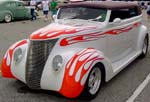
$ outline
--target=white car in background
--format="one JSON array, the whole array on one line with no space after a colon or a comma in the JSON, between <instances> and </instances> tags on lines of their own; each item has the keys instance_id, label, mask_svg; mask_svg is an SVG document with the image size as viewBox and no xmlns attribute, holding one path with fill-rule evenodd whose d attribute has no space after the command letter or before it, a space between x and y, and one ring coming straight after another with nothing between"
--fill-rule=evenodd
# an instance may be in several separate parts
<instances>
[{"instance_id":1,"label":"white car in background","mask_svg":"<svg viewBox=\"0 0 150 102\"><path fill-rule=\"evenodd\" d=\"M97 1L82 2L67 4L60 6L55 21L47 26L40 29L32 33L29 38L20 41L12 45L7 51L2 61L2 73L3 77L15 78L25 83L29 88L34 89L44 89L49 90L56 91L69 98L73 98L77 97L82 94L87 98L90 99L94 98L98 93L101 86L103 82L107 82L130 63L138 57L145 57L147 53L149 39L147 29L147 27L142 24L142 16L141 11L139 7L136 3L122 2L117 2L107 1L103 2Z\"/></svg>"}]
</instances>

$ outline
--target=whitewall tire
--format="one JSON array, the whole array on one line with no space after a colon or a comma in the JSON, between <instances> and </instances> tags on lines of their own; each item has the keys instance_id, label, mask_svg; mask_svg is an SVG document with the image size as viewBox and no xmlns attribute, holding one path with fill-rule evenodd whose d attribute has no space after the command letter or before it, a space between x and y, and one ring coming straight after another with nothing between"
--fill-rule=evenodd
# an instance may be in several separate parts
<instances>
[{"instance_id":1,"label":"whitewall tire","mask_svg":"<svg viewBox=\"0 0 150 102\"><path fill-rule=\"evenodd\" d=\"M4 19L5 22L8 23L12 21L12 16L9 14L5 14Z\"/></svg>"}]
</instances>

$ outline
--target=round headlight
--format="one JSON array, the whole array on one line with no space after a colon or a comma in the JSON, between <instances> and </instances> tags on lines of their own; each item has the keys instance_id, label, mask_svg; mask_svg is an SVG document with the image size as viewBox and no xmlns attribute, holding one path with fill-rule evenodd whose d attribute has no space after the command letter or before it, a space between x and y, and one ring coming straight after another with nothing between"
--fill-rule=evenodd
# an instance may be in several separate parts
<instances>
[{"instance_id":1,"label":"round headlight","mask_svg":"<svg viewBox=\"0 0 150 102\"><path fill-rule=\"evenodd\" d=\"M54 70L57 71L62 68L63 59L62 58L60 55L56 55L53 59L53 61L52 65Z\"/></svg>"},{"instance_id":2,"label":"round headlight","mask_svg":"<svg viewBox=\"0 0 150 102\"><path fill-rule=\"evenodd\" d=\"M23 49L19 48L15 50L13 59L14 59L15 62L19 62L21 60L22 56L22 50Z\"/></svg>"}]
</instances>

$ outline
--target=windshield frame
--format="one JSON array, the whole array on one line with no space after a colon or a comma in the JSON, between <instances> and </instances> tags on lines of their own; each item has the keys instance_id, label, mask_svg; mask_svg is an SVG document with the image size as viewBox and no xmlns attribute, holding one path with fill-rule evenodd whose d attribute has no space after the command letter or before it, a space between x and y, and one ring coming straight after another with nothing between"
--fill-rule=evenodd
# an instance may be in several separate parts
<instances>
[{"instance_id":1,"label":"windshield frame","mask_svg":"<svg viewBox=\"0 0 150 102\"><path fill-rule=\"evenodd\" d=\"M73 7L63 7L59 8L58 12L57 13L57 18L56 16L57 20L65 20L62 18L60 18L60 15L62 11L60 11L66 8L80 8L78 7L88 9L92 9L95 10L93 9L98 10L103 10L105 14L104 20L101 21L97 19L96 18L94 19L95 18L91 19L79 19L81 20L89 20L99 22L105 22L107 20L108 10L109 9L100 8L88 7L81 6L77 6ZM76 19L76 18L66 18L70 20ZM100 16L96 17L98 18ZM89 12L88 14L90 14ZM80 18L77 18L78 19Z\"/></svg>"}]
</instances>

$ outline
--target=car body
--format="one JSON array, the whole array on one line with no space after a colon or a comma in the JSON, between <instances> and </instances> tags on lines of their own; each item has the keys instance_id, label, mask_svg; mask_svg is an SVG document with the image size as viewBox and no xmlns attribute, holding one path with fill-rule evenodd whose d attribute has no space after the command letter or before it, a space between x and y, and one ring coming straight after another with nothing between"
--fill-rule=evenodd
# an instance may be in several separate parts
<instances>
[{"instance_id":1,"label":"car body","mask_svg":"<svg viewBox=\"0 0 150 102\"><path fill-rule=\"evenodd\" d=\"M25 7L23 2L22 2L18 0L3 0L1 1L0 2L0 21L11 22L12 20L21 19L27 19L31 18L30 9Z\"/></svg>"},{"instance_id":2,"label":"car body","mask_svg":"<svg viewBox=\"0 0 150 102\"><path fill-rule=\"evenodd\" d=\"M3 77L14 78L20 80L26 84L32 89L44 89L49 90L56 91L67 97L72 98L78 97L82 92L86 97L91 99L96 96L103 82L103 81L107 82L129 64L139 56L145 57L147 52L148 46L148 36L147 27L143 25L141 21L142 17L141 11L138 5L134 3L105 1L106 2L94 1L89 1L85 2L81 2L69 4L66 4L60 7L54 22L34 32L30 35L29 39L25 39L18 42L14 44L9 48L4 57L2 61L2 73Z\"/></svg>"}]
</instances>

